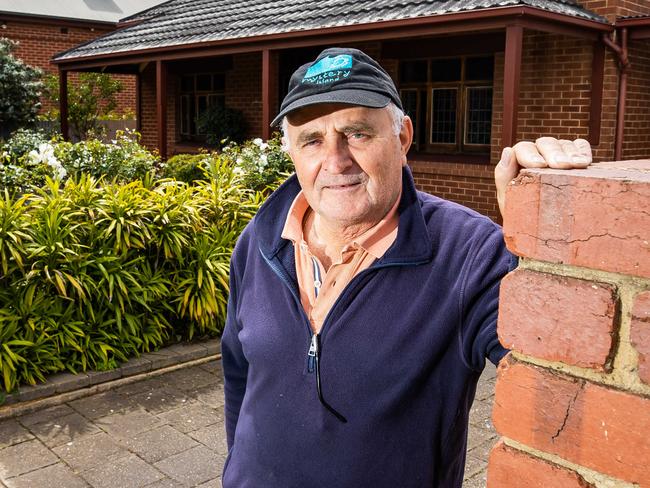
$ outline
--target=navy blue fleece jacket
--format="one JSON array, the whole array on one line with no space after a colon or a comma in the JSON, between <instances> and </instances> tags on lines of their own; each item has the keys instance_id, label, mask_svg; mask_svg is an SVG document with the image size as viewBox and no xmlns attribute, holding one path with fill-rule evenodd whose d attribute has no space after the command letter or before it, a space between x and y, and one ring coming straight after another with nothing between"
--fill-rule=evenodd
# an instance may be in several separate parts
<instances>
[{"instance_id":1,"label":"navy blue fleece jacket","mask_svg":"<svg viewBox=\"0 0 650 488\"><path fill-rule=\"evenodd\" d=\"M321 331L321 383L324 399L348 420L344 424L319 403L315 372L309 367L308 352L311 340L309 323L299 299L292 243L279 237L289 208L300 187L294 175L267 200L239 239L231 262L231 287L227 321L222 340L226 403L225 410L229 453L223 473L224 488L357 488L462 487L469 410L486 357L496 364L506 352L497 340L496 327L499 281L511 268L512 255L505 249L501 229L489 219L459 205L416 191L410 171L405 167L397 239L383 257L353 279L330 310Z\"/></svg>"}]
</instances>

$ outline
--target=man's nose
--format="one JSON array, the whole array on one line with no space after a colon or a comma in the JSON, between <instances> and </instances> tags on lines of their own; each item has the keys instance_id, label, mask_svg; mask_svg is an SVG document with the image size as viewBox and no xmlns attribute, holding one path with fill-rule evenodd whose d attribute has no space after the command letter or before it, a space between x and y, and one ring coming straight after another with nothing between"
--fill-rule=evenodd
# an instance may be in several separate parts
<instances>
[{"instance_id":1,"label":"man's nose","mask_svg":"<svg viewBox=\"0 0 650 488\"><path fill-rule=\"evenodd\" d=\"M325 153L323 156L323 160L322 167L328 172L334 174L343 173L353 165L352 156L347 141L346 137L333 137L327 139L324 147Z\"/></svg>"}]
</instances>

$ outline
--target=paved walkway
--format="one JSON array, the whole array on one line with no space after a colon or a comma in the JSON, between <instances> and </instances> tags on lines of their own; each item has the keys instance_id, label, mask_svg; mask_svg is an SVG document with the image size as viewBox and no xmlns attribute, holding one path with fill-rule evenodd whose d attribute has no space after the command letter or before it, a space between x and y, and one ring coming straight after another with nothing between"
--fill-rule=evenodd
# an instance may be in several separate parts
<instances>
[{"instance_id":1,"label":"paved walkway","mask_svg":"<svg viewBox=\"0 0 650 488\"><path fill-rule=\"evenodd\" d=\"M0 421L0 488L175 488L186 487L221 488L220 475L227 452L224 429L223 390L220 361L211 360L205 363L180 369L110 390L16 417ZM496 438L490 419L494 385L494 368L490 365L482 377L470 419L471 428L468 445L465 488L484 488L487 455Z\"/></svg>"}]
</instances>

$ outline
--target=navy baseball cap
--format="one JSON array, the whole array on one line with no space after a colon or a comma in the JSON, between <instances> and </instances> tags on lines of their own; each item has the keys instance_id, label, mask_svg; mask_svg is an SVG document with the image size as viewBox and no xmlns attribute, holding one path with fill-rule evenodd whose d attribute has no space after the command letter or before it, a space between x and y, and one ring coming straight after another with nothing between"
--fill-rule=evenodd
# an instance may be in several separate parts
<instances>
[{"instance_id":1,"label":"navy baseball cap","mask_svg":"<svg viewBox=\"0 0 650 488\"><path fill-rule=\"evenodd\" d=\"M351 48L328 48L321 52L315 61L303 65L294 72L289 82L289 90L281 105L280 111L270 125L275 126L288 114L298 109L316 104L337 103L377 108L383 108L392 101L399 109L403 110L399 94L391 77L376 61L360 50Z\"/></svg>"}]
</instances>

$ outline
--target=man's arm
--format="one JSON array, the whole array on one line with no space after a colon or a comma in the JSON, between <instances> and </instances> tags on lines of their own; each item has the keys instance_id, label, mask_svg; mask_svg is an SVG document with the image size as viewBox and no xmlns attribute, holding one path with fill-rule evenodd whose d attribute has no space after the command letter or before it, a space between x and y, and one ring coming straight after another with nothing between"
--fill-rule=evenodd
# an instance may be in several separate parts
<instances>
[{"instance_id":1,"label":"man's arm","mask_svg":"<svg viewBox=\"0 0 650 488\"><path fill-rule=\"evenodd\" d=\"M222 336L221 342L222 362L224 373L225 411L225 421L228 450L233 447L235 431L246 388L248 369L248 363L244 355L239 336L240 327L236 318L237 288L233 263L235 258L233 254L230 272L230 290L228 302L226 323Z\"/></svg>"},{"instance_id":2,"label":"man's arm","mask_svg":"<svg viewBox=\"0 0 650 488\"><path fill-rule=\"evenodd\" d=\"M503 149L500 161L495 168L495 179L498 203L501 215L505 212L505 195L508 184L518 175L520 168L539 168L548 167L558 169L586 168L592 161L592 154L589 142L583 139L577 139L573 141L556 139L551 137L541 137L534 142L524 141L519 142L511 148L507 147Z\"/></svg>"}]
</instances>

